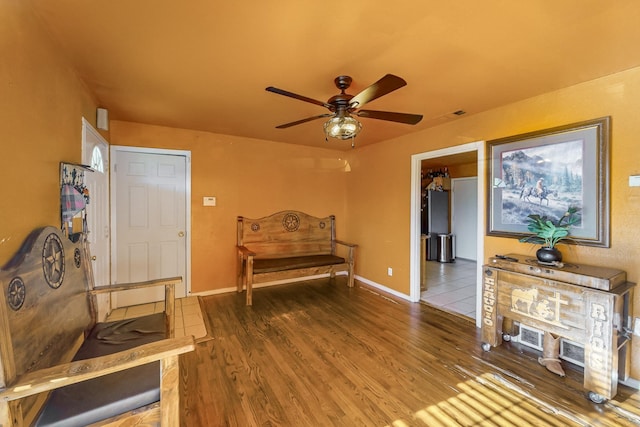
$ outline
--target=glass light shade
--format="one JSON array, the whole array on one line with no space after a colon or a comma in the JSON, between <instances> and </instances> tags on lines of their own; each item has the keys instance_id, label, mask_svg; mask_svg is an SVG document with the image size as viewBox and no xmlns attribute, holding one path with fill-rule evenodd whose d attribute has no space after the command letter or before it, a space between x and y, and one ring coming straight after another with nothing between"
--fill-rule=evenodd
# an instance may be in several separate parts
<instances>
[{"instance_id":1,"label":"glass light shade","mask_svg":"<svg viewBox=\"0 0 640 427\"><path fill-rule=\"evenodd\" d=\"M348 115L344 116L337 116L330 119L324 124L324 128L326 135L335 138L344 140L355 137L359 133L362 128L361 123L354 118Z\"/></svg>"}]
</instances>

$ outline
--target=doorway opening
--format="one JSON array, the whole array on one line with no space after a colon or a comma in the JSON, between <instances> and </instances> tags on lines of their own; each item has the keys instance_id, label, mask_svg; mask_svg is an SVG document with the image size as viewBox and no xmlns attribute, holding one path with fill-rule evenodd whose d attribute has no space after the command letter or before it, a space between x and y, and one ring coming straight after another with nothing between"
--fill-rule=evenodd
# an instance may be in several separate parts
<instances>
[{"instance_id":1,"label":"doorway opening","mask_svg":"<svg viewBox=\"0 0 640 427\"><path fill-rule=\"evenodd\" d=\"M483 244L485 184L484 173L484 142L481 141L458 146L412 155L411 269L410 284L412 302L425 301L432 305L475 318L476 326L480 326L481 265L484 258ZM443 184L452 196L452 186L459 186L457 193L473 192L476 197L473 216L464 218L464 203L469 201L452 197L448 205L447 220L450 226L444 231L439 231L425 239L423 220L423 166L435 172L431 175L441 175L446 166L449 177ZM463 234L462 242L465 246L462 252L464 256L456 259L455 250L456 232ZM469 238L467 229L463 226L470 221L476 221L473 228L476 238ZM455 310L455 301L464 299L465 313ZM448 256L433 251L444 248L452 250ZM475 307L469 308L469 301L475 301ZM437 184L442 187L443 182L438 179ZM471 162L471 165L456 167ZM426 245L426 240L430 241L430 245ZM441 295L446 291L449 295ZM453 170L449 170L452 164Z\"/></svg>"}]
</instances>

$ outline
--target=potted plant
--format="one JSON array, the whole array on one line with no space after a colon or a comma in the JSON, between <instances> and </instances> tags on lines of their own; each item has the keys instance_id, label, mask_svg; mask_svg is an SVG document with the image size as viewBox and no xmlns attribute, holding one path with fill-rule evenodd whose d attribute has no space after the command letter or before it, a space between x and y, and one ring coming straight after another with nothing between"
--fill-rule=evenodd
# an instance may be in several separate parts
<instances>
[{"instance_id":1,"label":"potted plant","mask_svg":"<svg viewBox=\"0 0 640 427\"><path fill-rule=\"evenodd\" d=\"M570 206L565 213L556 222L545 216L541 216L537 214L532 214L528 215L527 226L528 230L534 234L520 239L520 242L529 242L543 245L536 253L539 262L546 264L553 264L562 260L562 254L555 246L563 240L569 239L570 227L580 220L577 214L579 208Z\"/></svg>"}]
</instances>

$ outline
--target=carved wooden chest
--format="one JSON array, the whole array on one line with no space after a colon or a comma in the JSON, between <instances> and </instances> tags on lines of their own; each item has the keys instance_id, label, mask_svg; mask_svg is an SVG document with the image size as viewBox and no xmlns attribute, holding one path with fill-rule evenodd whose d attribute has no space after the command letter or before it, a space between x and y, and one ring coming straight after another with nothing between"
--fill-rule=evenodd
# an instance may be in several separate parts
<instances>
[{"instance_id":1,"label":"carved wooden chest","mask_svg":"<svg viewBox=\"0 0 640 427\"><path fill-rule=\"evenodd\" d=\"M617 394L617 381L627 379L630 365L629 348L631 321L630 304L635 283L627 282L625 271L602 267L573 264L565 264L558 268L539 265L535 257L513 254L503 257L490 258L489 262L483 269L482 322L482 339L484 350L501 344L503 335L502 320L508 318L583 344L585 357L584 386L592 400L599 401L611 398Z\"/></svg>"}]
</instances>

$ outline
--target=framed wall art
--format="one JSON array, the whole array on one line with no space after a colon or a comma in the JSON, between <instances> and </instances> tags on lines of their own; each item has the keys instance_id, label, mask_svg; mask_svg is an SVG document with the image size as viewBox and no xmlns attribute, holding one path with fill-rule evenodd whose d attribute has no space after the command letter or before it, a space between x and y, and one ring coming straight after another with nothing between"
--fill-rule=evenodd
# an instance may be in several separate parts
<instances>
[{"instance_id":1,"label":"framed wall art","mask_svg":"<svg viewBox=\"0 0 640 427\"><path fill-rule=\"evenodd\" d=\"M610 116L597 119L544 130L488 141L487 235L494 236L520 238L531 234L527 229L526 222L528 214L536 214L558 220L571 205L579 209L580 221L571 228L571 243L601 247L610 247L610 222L609 218L610 202L609 186L610 182Z\"/></svg>"},{"instance_id":2,"label":"framed wall art","mask_svg":"<svg viewBox=\"0 0 640 427\"><path fill-rule=\"evenodd\" d=\"M86 171L93 172L91 167L84 165L72 163L60 162L60 191L61 213L61 227L63 234L73 240L79 238L81 233L86 231L86 205L89 204L89 192L84 179Z\"/></svg>"}]
</instances>

